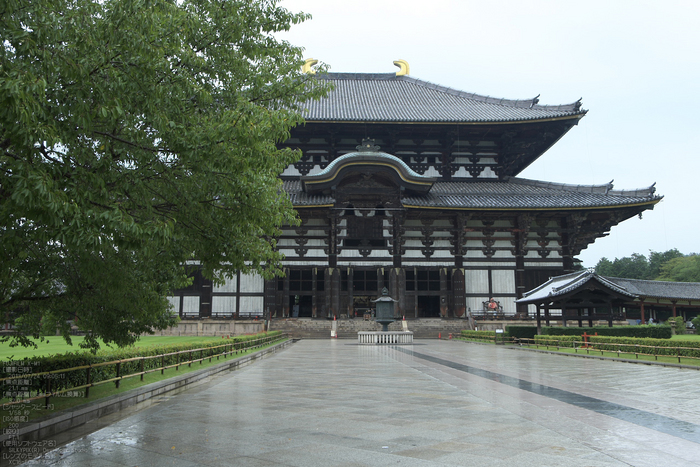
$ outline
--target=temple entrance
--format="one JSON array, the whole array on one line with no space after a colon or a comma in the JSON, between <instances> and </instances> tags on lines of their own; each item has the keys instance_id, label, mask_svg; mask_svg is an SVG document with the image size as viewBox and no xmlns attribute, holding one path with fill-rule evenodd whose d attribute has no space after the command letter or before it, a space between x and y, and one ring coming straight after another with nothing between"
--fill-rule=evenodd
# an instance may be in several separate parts
<instances>
[{"instance_id":1,"label":"temple entrance","mask_svg":"<svg viewBox=\"0 0 700 467\"><path fill-rule=\"evenodd\" d=\"M354 296L353 300L354 318L363 318L366 313L371 313L375 305L372 301L377 298L374 296Z\"/></svg>"},{"instance_id":2,"label":"temple entrance","mask_svg":"<svg viewBox=\"0 0 700 467\"><path fill-rule=\"evenodd\" d=\"M440 317L440 296L432 296L418 295L417 299L418 317L426 318L435 317Z\"/></svg>"},{"instance_id":3,"label":"temple entrance","mask_svg":"<svg viewBox=\"0 0 700 467\"><path fill-rule=\"evenodd\" d=\"M289 317L312 317L312 313L313 299L312 295L289 295Z\"/></svg>"}]
</instances>

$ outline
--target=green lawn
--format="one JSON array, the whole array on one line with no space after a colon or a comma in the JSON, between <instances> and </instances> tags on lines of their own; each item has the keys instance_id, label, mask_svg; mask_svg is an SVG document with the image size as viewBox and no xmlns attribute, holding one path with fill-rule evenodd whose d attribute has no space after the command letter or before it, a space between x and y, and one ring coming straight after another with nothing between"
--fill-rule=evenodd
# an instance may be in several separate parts
<instances>
[{"instance_id":1,"label":"green lawn","mask_svg":"<svg viewBox=\"0 0 700 467\"><path fill-rule=\"evenodd\" d=\"M528 348L544 350L566 354L585 354L598 356L622 358L635 360L654 361L669 363L673 363L696 366L700 366L700 358L681 357L680 360L676 357L668 356L636 355L632 353L600 351L596 350L582 348L580 347L576 349L572 348L560 347L558 349L556 345L536 345L535 344L522 346ZM700 340L700 335L674 335L671 340L678 341L691 341ZM493 339L457 338L457 340L469 341L494 344Z\"/></svg>"},{"instance_id":2,"label":"green lawn","mask_svg":"<svg viewBox=\"0 0 700 467\"><path fill-rule=\"evenodd\" d=\"M526 347L568 354L580 354L597 356L623 358L625 359L645 361L656 361L660 362L681 364L685 365L700 366L700 358L681 357L679 362L678 357L666 356L642 355L636 355L632 353L600 351L591 349L579 348L575 349L571 348L557 348L556 346L528 345Z\"/></svg>"},{"instance_id":3,"label":"green lawn","mask_svg":"<svg viewBox=\"0 0 700 467\"><path fill-rule=\"evenodd\" d=\"M682 335L675 335L671 337L671 340L681 340L696 341L700 341L700 335L698 334L684 334Z\"/></svg>"},{"instance_id":4,"label":"green lawn","mask_svg":"<svg viewBox=\"0 0 700 467\"><path fill-rule=\"evenodd\" d=\"M22 359L28 357L52 355L73 352L88 351L79 347L79 344L84 340L84 336L72 336L72 345L68 345L62 337L58 336L50 336L44 341L34 340L38 347L37 349L17 346L15 347L10 347L9 343L0 343L0 360L13 360ZM195 336L143 336L134 344L137 347L167 345L171 344L218 341L224 341L221 337ZM108 347L100 340L101 349L109 350L117 347Z\"/></svg>"},{"instance_id":5,"label":"green lawn","mask_svg":"<svg viewBox=\"0 0 700 467\"><path fill-rule=\"evenodd\" d=\"M19 415L28 417L22 421L27 421L43 417L58 411L74 407L117 394L145 385L184 374L211 366L252 353L282 342L281 340L259 348L248 350L238 350L231 356L209 359L189 365L183 364L178 369L172 368L165 370L163 376L159 370L146 374L143 381L137 376L121 380L118 390L114 382L106 383L90 388L88 397L84 397L85 389L74 391L78 394L69 394L71 397L52 397L48 409L44 407L44 399L40 399L27 404L19 404L11 406L3 406L2 415ZM142 339L141 345L155 345L188 342L199 342L205 340L223 340L220 338L206 337L151 336ZM9 423L3 420L0 424L0 428L6 428ZM8 399L0 399L4 403ZM72 348L65 345L69 350Z\"/></svg>"}]
</instances>

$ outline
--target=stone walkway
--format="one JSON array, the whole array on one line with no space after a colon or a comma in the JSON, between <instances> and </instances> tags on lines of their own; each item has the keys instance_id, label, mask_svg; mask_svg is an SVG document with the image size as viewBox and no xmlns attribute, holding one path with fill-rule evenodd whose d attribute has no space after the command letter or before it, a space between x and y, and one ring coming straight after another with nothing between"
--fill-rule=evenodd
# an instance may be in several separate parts
<instances>
[{"instance_id":1,"label":"stone walkway","mask_svg":"<svg viewBox=\"0 0 700 467\"><path fill-rule=\"evenodd\" d=\"M360 346L349 340L305 340L275 356L162 401L32 461L28 465L83 466L429 466L448 465L471 466L700 466L700 371L566 357L453 341L418 341L412 346Z\"/></svg>"}]
</instances>

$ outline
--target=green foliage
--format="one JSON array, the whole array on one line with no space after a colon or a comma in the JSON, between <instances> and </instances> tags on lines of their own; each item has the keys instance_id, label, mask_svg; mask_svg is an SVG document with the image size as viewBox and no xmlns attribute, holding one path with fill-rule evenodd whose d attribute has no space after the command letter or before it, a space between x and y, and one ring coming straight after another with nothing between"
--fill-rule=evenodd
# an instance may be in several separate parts
<instances>
[{"instance_id":1,"label":"green foliage","mask_svg":"<svg viewBox=\"0 0 700 467\"><path fill-rule=\"evenodd\" d=\"M575 343L582 340L582 337L578 336L556 335L558 336L546 335L538 335L534 337L536 345L543 345L557 347L574 347L577 345Z\"/></svg>"},{"instance_id":2,"label":"green foliage","mask_svg":"<svg viewBox=\"0 0 700 467\"><path fill-rule=\"evenodd\" d=\"M616 258L614 262L602 257L595 267L596 273L603 276L649 280L660 280L682 282L700 282L700 255L692 254L686 256L676 249L671 249L662 253L651 251L647 258L635 252L631 257Z\"/></svg>"},{"instance_id":3,"label":"green foliage","mask_svg":"<svg viewBox=\"0 0 700 467\"><path fill-rule=\"evenodd\" d=\"M496 333L495 331L480 331L466 330L462 330L460 337L467 339L487 341L493 342L495 341Z\"/></svg>"},{"instance_id":4,"label":"green foliage","mask_svg":"<svg viewBox=\"0 0 700 467\"><path fill-rule=\"evenodd\" d=\"M635 253L630 257L624 257L611 262L606 258L602 258L596 266L596 273L603 276L630 278L633 279L647 279L649 266L645 256Z\"/></svg>"},{"instance_id":5,"label":"green foliage","mask_svg":"<svg viewBox=\"0 0 700 467\"><path fill-rule=\"evenodd\" d=\"M662 253L651 251L648 258L649 264L648 275L649 279L657 280L661 273L662 266L675 258L679 258L684 256L681 252L676 249L672 249Z\"/></svg>"},{"instance_id":6,"label":"green foliage","mask_svg":"<svg viewBox=\"0 0 700 467\"><path fill-rule=\"evenodd\" d=\"M657 280L679 282L700 282L700 255L693 254L686 256L674 258L665 263L661 267L661 272Z\"/></svg>"},{"instance_id":7,"label":"green foliage","mask_svg":"<svg viewBox=\"0 0 700 467\"><path fill-rule=\"evenodd\" d=\"M700 330L700 315L692 319L691 321L695 328L696 332L700 332L700 331L697 331L698 330Z\"/></svg>"},{"instance_id":8,"label":"green foliage","mask_svg":"<svg viewBox=\"0 0 700 467\"><path fill-rule=\"evenodd\" d=\"M674 334L684 334L686 326L683 317L679 316L675 317L676 318L670 317L668 320L667 324L672 327L672 330ZM671 323L675 322L675 328L673 324Z\"/></svg>"},{"instance_id":9,"label":"green foliage","mask_svg":"<svg viewBox=\"0 0 700 467\"><path fill-rule=\"evenodd\" d=\"M537 327L533 326L506 326L506 330L507 334L511 337L523 339L533 339L537 334Z\"/></svg>"},{"instance_id":10,"label":"green foliage","mask_svg":"<svg viewBox=\"0 0 700 467\"><path fill-rule=\"evenodd\" d=\"M584 332L589 335L610 336L643 337L663 339L670 339L672 334L670 326L650 325L639 325L635 326L596 327L578 328L580 327L543 327L541 335L560 336L566 335L571 336L581 336Z\"/></svg>"},{"instance_id":11,"label":"green foliage","mask_svg":"<svg viewBox=\"0 0 700 467\"><path fill-rule=\"evenodd\" d=\"M588 339L591 350L618 352L639 353L654 355L700 357L700 341L671 341L667 339L601 336L592 336ZM540 335L535 337L535 344L540 345L546 345L552 347L582 347L584 342L582 336L556 336Z\"/></svg>"},{"instance_id":12,"label":"green foliage","mask_svg":"<svg viewBox=\"0 0 700 467\"><path fill-rule=\"evenodd\" d=\"M643 338L637 338L592 336L589 341L594 344L592 348L598 350L629 352L636 352L653 355L677 356L678 355L689 357L700 357L700 341L670 341L665 339ZM630 345L639 346L639 348L629 347Z\"/></svg>"},{"instance_id":13,"label":"green foliage","mask_svg":"<svg viewBox=\"0 0 700 467\"><path fill-rule=\"evenodd\" d=\"M29 2L6 0L0 18L0 218L0 313L18 328L13 343L31 345L26 336L40 336L42 325L59 327L69 341L69 319L88 333L84 346L98 348L97 336L107 343L130 344L138 335L175 324L164 296L173 289L187 285L186 260L200 260L203 272L217 283L239 270L271 277L280 272L281 255L274 248L280 225L297 223L290 200L282 193L278 174L299 156L294 151L277 149L276 144L288 138L290 128L302 122L299 111L306 101L326 93L325 85L301 73L301 50L274 36L309 17L277 7L277 0L186 0L175 2L156 0L40 0Z\"/></svg>"},{"instance_id":14,"label":"green foliage","mask_svg":"<svg viewBox=\"0 0 700 467\"><path fill-rule=\"evenodd\" d=\"M655 279L659 274L662 265L671 259L684 256L676 249L672 249L662 253L651 251L648 258L638 253L633 253L630 257L616 258L613 262L603 257L594 268L599 275L614 277L651 280Z\"/></svg>"}]
</instances>

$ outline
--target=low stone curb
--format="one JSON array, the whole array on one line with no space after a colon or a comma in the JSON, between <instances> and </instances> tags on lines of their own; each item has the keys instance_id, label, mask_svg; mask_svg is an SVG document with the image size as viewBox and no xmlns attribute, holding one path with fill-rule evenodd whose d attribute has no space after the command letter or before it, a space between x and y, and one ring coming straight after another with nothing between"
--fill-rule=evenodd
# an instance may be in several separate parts
<instances>
[{"instance_id":1,"label":"low stone curb","mask_svg":"<svg viewBox=\"0 0 700 467\"><path fill-rule=\"evenodd\" d=\"M152 398L202 381L221 372L236 370L268 355L284 349L295 341L291 339L254 353L237 358L233 358L220 364L180 376L153 383L116 395L62 411L42 419L30 422L11 433L7 429L0 437L0 446L11 439L22 441L37 441L48 439L59 433L82 425L88 422L132 406Z\"/></svg>"}]
</instances>

